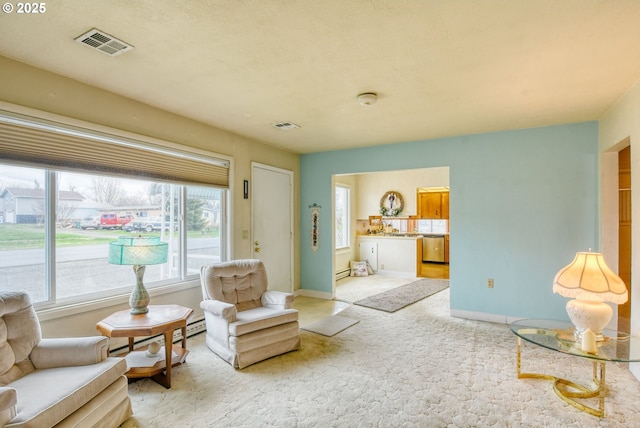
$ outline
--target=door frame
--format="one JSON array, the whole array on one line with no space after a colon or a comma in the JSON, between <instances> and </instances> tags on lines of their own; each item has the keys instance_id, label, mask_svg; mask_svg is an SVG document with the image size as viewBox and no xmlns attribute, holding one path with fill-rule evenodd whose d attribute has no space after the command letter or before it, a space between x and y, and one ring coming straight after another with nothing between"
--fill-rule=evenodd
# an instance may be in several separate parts
<instances>
[{"instance_id":1,"label":"door frame","mask_svg":"<svg viewBox=\"0 0 640 428\"><path fill-rule=\"evenodd\" d=\"M254 249L255 235L255 228L254 217L256 213L254 209L255 205L254 200L255 194L255 189L254 170L257 168L283 174L289 177L289 210L290 214L289 233L289 244L288 242L290 256L289 265L290 270L289 275L289 292L294 292L294 206L294 194L293 183L294 175L293 171L265 164L253 161L251 163L251 222L251 251L252 257L255 257Z\"/></svg>"}]
</instances>

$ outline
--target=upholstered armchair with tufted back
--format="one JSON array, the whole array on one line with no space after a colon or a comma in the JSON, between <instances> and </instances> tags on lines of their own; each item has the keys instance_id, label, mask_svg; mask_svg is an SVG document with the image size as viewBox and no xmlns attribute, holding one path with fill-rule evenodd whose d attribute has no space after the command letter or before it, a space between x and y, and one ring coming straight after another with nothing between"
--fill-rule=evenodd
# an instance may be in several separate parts
<instances>
[{"instance_id":1,"label":"upholstered armchair with tufted back","mask_svg":"<svg viewBox=\"0 0 640 428\"><path fill-rule=\"evenodd\" d=\"M108 357L109 339L101 336L66 338L42 338L40 326L36 313L27 294L23 292L0 291L0 426L7 427L117 427L132 415L131 404L128 394L127 365L124 359Z\"/></svg>"},{"instance_id":2,"label":"upholstered armchair with tufted back","mask_svg":"<svg viewBox=\"0 0 640 428\"><path fill-rule=\"evenodd\" d=\"M240 369L271 357L295 350L300 349L298 311L292 308L293 294L267 290L267 274L263 263L255 258L221 263L201 268L201 281L203 300L200 305L204 312L207 329L206 344L215 353L234 367Z\"/></svg>"}]
</instances>

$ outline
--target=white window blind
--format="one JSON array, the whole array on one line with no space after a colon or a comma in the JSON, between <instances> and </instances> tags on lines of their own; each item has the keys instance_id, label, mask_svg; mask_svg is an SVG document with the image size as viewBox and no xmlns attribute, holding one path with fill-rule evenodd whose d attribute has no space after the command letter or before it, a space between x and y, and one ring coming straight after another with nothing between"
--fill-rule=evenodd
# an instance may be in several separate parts
<instances>
[{"instance_id":1,"label":"white window blind","mask_svg":"<svg viewBox=\"0 0 640 428\"><path fill-rule=\"evenodd\" d=\"M131 139L7 112L0 111L0 158L31 166L45 167L126 176L134 176L170 182L197 185L213 185L225 188L229 187L229 164L227 160L194 154Z\"/></svg>"}]
</instances>

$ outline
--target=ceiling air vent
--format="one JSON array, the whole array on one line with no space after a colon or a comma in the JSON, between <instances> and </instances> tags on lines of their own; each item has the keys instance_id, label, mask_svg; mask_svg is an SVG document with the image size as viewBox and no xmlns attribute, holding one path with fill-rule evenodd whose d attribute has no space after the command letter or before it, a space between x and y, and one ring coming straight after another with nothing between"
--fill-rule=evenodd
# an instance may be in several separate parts
<instances>
[{"instance_id":1,"label":"ceiling air vent","mask_svg":"<svg viewBox=\"0 0 640 428\"><path fill-rule=\"evenodd\" d=\"M292 122L280 122L278 123L274 123L273 126L278 129L283 130L290 130L300 128L300 126Z\"/></svg>"},{"instance_id":2,"label":"ceiling air vent","mask_svg":"<svg viewBox=\"0 0 640 428\"><path fill-rule=\"evenodd\" d=\"M116 56L133 49L133 46L122 41L95 28L74 39L78 42L98 50L110 56Z\"/></svg>"}]
</instances>

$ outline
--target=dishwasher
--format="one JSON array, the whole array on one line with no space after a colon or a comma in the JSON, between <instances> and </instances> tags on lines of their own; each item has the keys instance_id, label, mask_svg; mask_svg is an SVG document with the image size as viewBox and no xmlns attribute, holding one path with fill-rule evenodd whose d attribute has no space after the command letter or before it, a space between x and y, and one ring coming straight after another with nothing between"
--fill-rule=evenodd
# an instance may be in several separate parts
<instances>
[{"instance_id":1,"label":"dishwasher","mask_svg":"<svg viewBox=\"0 0 640 428\"><path fill-rule=\"evenodd\" d=\"M443 235L427 235L423 237L423 262L445 262L445 250L444 252L445 239Z\"/></svg>"}]
</instances>

